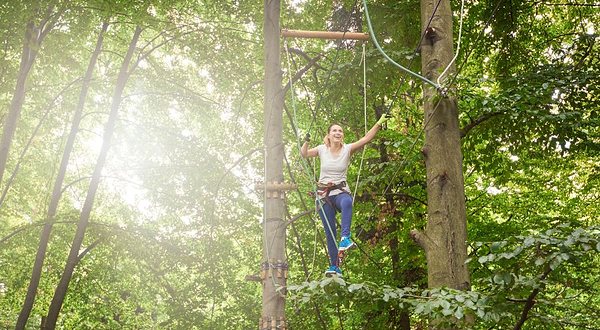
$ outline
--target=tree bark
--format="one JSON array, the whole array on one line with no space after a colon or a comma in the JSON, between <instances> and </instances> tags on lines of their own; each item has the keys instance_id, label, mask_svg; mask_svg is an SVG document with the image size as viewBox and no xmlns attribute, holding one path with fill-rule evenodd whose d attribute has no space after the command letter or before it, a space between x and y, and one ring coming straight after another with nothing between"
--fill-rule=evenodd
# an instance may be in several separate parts
<instances>
[{"instance_id":1,"label":"tree bark","mask_svg":"<svg viewBox=\"0 0 600 330\"><path fill-rule=\"evenodd\" d=\"M134 33L126 55L119 73L112 101L110 115L105 127L102 145L83 207L78 224L76 233L71 248L64 271L56 290L51 303L46 321L41 329L54 329L75 267L79 260L79 252L84 238L96 193L100 182L102 170L106 161L107 155L112 137L115 129L118 112L122 99L122 94L129 76L128 69L138 40L142 30L138 25Z\"/></svg>"},{"instance_id":2,"label":"tree bark","mask_svg":"<svg viewBox=\"0 0 600 330\"><path fill-rule=\"evenodd\" d=\"M33 65L37 54L36 50L31 49L30 45L35 44L36 36L33 36L37 31L33 23L28 23L26 29L25 38L17 81L15 89L9 110L8 116L4 124L2 137L0 141L0 184L2 181L8 158L9 151L20 113L25 97L25 83Z\"/></svg>"},{"instance_id":3,"label":"tree bark","mask_svg":"<svg viewBox=\"0 0 600 330\"><path fill-rule=\"evenodd\" d=\"M438 95L436 89L426 85L424 89L424 98L425 142L422 150L425 160L427 175L427 190L428 218L424 232L412 231L411 236L426 254L428 269L428 287L439 287L444 286L464 290L470 289L469 269L466 263L467 255L467 238L464 184L457 98ZM422 47L422 73L432 81L436 81L439 75L448 65L453 57L452 14L449 0L421 0L421 8L422 32L426 34ZM426 26L438 1L441 1L429 27ZM449 71L455 71L453 65Z\"/></svg>"},{"instance_id":4,"label":"tree bark","mask_svg":"<svg viewBox=\"0 0 600 330\"><path fill-rule=\"evenodd\" d=\"M54 218L62 192L62 187L70 157L78 130L82 115L87 94L97 60L100 53L103 42L103 36L107 29L109 23L104 23L98 38L95 49L89 61L87 70L84 78L77 108L73 120L55 183L53 189L52 195L46 218L46 222L42 231L30 280L26 297L15 328L17 330L24 329L28 319L35 300L36 293L38 288L47 248L53 224Z\"/></svg>"},{"instance_id":5,"label":"tree bark","mask_svg":"<svg viewBox=\"0 0 600 330\"><path fill-rule=\"evenodd\" d=\"M44 38L53 27L60 14L52 15L54 7L50 7L45 14L47 18L38 27L32 22L28 23L26 27L25 36L19 70L14 94L10 106L7 118L3 128L2 136L0 140L0 185L6 168L9 153L15 131L26 94L26 82Z\"/></svg>"},{"instance_id":6,"label":"tree bark","mask_svg":"<svg viewBox=\"0 0 600 330\"><path fill-rule=\"evenodd\" d=\"M282 73L280 61L280 0L265 0L264 5L265 72L264 95L264 131L265 157L265 182L283 182L283 117L284 93L282 87ZM263 238L262 269L267 268L263 280L262 315L260 326L269 321L268 325L285 326L285 301L284 296L286 283L287 263L285 256L286 225L284 221L285 208L284 201L281 197L282 191L278 191L266 196L264 201Z\"/></svg>"}]
</instances>

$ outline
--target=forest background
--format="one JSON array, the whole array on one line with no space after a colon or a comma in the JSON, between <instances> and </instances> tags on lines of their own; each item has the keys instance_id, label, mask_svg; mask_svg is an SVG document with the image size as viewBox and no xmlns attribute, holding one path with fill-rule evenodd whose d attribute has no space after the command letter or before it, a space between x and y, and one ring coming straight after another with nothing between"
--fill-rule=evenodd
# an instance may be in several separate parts
<instances>
[{"instance_id":1,"label":"forest background","mask_svg":"<svg viewBox=\"0 0 600 330\"><path fill-rule=\"evenodd\" d=\"M47 328L170 329L256 328L260 316L261 284L247 279L260 274L262 241L262 193L254 187L263 177L263 1L90 1L5 1L1 5L0 97L3 135L0 144L0 328ZM446 80L459 103L467 215L471 291L427 290L427 267L422 250L410 239L409 231L425 227L427 203L424 160L419 150L423 142L422 82L407 76L385 60L369 41L365 44L366 60L362 61L362 43L289 38L281 54L284 84L293 76L294 86L287 93L284 128L286 181L299 183L299 190L287 194L288 325L295 329L405 329L426 327L430 318L466 320L473 329L600 329L599 156L600 5L594 0L532 1L472 0L453 2L455 43L460 41L455 74ZM317 144L331 121L344 125L347 143L361 137L383 112L393 117L362 155L356 154L347 176L357 196L352 227L359 247L344 266L344 281L325 279L322 274L328 266L322 228L309 196L316 163L305 169L297 151L298 137L309 131ZM418 1L367 1L375 33L388 56L419 73L420 10ZM362 4L357 1L293 1L282 2L281 26L290 29L367 31ZM367 84L363 84L363 66L366 62ZM363 112L364 89L368 105Z\"/></svg>"}]
</instances>

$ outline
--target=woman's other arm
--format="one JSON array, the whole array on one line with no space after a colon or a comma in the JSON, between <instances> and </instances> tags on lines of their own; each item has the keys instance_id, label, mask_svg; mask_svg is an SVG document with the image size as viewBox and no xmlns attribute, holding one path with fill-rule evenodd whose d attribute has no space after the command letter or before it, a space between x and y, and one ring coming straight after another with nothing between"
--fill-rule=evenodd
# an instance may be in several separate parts
<instances>
[{"instance_id":1,"label":"woman's other arm","mask_svg":"<svg viewBox=\"0 0 600 330\"><path fill-rule=\"evenodd\" d=\"M304 142L301 148L301 155L306 158L314 157L318 156L318 148L316 147L309 149L310 135L308 132L305 138Z\"/></svg>"}]
</instances>

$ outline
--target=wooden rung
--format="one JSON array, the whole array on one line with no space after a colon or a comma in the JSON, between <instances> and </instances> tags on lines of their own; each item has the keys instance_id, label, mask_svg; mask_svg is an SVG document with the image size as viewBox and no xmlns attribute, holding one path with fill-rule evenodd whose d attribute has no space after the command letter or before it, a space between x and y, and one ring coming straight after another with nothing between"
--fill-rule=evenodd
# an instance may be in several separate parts
<instances>
[{"instance_id":1,"label":"wooden rung","mask_svg":"<svg viewBox=\"0 0 600 330\"><path fill-rule=\"evenodd\" d=\"M246 281L250 281L261 282L262 280L262 273L261 276L251 275L246 275L245 278Z\"/></svg>"},{"instance_id":2,"label":"wooden rung","mask_svg":"<svg viewBox=\"0 0 600 330\"><path fill-rule=\"evenodd\" d=\"M280 317L263 317L259 319L259 329L262 330L283 330L287 329L286 319L284 315Z\"/></svg>"}]
</instances>

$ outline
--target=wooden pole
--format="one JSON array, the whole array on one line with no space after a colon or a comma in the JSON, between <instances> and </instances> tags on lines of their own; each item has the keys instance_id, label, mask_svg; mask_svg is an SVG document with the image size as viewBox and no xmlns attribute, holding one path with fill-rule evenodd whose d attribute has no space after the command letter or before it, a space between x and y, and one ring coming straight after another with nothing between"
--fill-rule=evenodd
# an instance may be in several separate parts
<instances>
[{"instance_id":1,"label":"wooden pole","mask_svg":"<svg viewBox=\"0 0 600 330\"><path fill-rule=\"evenodd\" d=\"M356 40L370 40L370 35L366 33L346 32L339 32L317 31L293 30L281 29L281 37L307 38L328 39L333 39Z\"/></svg>"},{"instance_id":2,"label":"wooden pole","mask_svg":"<svg viewBox=\"0 0 600 330\"><path fill-rule=\"evenodd\" d=\"M270 186L276 186L283 185L283 156L284 152L283 137L283 113L285 92L282 86L282 75L280 53L280 0L264 0L264 47L265 55L264 100L264 111L265 181ZM258 329L285 329L285 302L284 298L287 274L287 267L285 241L286 234L284 217L285 213L285 200L278 191L267 191L264 196L263 245L261 276L263 289L262 304L262 316Z\"/></svg>"}]
</instances>

